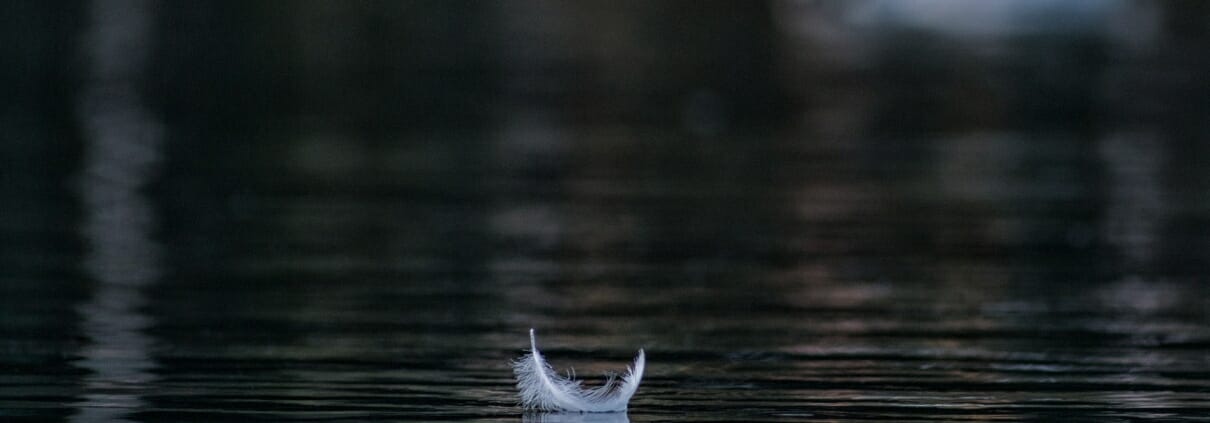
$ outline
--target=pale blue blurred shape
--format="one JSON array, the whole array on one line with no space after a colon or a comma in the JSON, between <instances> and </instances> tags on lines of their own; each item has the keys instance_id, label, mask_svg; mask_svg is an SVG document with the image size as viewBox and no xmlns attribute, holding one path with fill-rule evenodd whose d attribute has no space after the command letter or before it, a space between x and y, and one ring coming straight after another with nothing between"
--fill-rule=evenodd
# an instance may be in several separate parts
<instances>
[{"instance_id":1,"label":"pale blue blurred shape","mask_svg":"<svg viewBox=\"0 0 1210 423\"><path fill-rule=\"evenodd\" d=\"M1099 30L1114 11L1127 6L1124 0L990 0L974 1L952 0L905 0L901 1L873 0L853 3L847 17L855 24L884 25L895 24L949 33L958 36L1000 36L1036 32L1078 32Z\"/></svg>"}]
</instances>

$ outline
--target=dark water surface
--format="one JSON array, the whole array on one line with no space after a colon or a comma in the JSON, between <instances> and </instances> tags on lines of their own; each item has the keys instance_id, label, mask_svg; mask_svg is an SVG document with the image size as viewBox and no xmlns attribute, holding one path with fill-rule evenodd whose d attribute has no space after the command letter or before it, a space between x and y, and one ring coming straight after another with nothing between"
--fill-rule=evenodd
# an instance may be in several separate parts
<instances>
[{"instance_id":1,"label":"dark water surface","mask_svg":"<svg viewBox=\"0 0 1210 423\"><path fill-rule=\"evenodd\" d=\"M989 133L918 140L908 149L881 143L804 143L798 134L737 135L708 150L683 151L677 134L652 128L570 128L559 131L584 142L565 149L547 149L474 134L429 134L449 141L419 149L352 141L363 150L336 149L325 139L301 140L288 151L247 151L223 163L213 185L199 185L185 172L198 158L163 150L169 168L145 195L123 195L111 185L82 183L83 189L32 188L7 192L42 212L4 230L0 336L0 413L6 421L434 420L518 421L509 363L527 344L526 330L533 326L552 364L592 377L625 365L640 346L649 354L648 372L628 416L629 421L1030 420L1076 415L1103 421L1167 418L1201 419L1210 413L1210 290L1204 278L1206 220L1172 218L1195 204L1146 176L1172 171L1157 164L1151 144L1123 137L1084 142L1053 134ZM626 416L529 416L536 421L628 421ZM106 230L107 213L148 213ZM479 162L442 161L446 155L483 158ZM1156 190L1167 193L1163 203L1147 203ZM296 160L273 162L266 155L289 155Z\"/></svg>"},{"instance_id":2,"label":"dark water surface","mask_svg":"<svg viewBox=\"0 0 1210 423\"><path fill-rule=\"evenodd\" d=\"M441 421L632 422L715 421L1207 421L1210 413L1210 168L1206 45L1205 2L1003 2L979 15L994 24L946 27L941 2L687 2L527 3L507 8L484 2L161 2L98 0L80 5L12 1L0 9L0 268L0 422ZM648 353L647 373L627 415L524 415L517 405L509 361L521 355L533 327L550 362L599 384L604 371L623 369L640 347Z\"/></svg>"}]
</instances>

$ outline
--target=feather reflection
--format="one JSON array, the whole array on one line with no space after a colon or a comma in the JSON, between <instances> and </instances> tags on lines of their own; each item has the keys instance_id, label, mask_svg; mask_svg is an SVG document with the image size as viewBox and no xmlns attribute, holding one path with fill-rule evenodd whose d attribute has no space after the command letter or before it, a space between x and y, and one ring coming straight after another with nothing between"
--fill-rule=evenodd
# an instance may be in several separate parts
<instances>
[{"instance_id":1,"label":"feather reflection","mask_svg":"<svg viewBox=\"0 0 1210 423\"><path fill-rule=\"evenodd\" d=\"M522 416L522 422L531 423L629 423L628 415L626 412L604 413L578 413L556 412L546 412L544 413L527 413Z\"/></svg>"}]
</instances>

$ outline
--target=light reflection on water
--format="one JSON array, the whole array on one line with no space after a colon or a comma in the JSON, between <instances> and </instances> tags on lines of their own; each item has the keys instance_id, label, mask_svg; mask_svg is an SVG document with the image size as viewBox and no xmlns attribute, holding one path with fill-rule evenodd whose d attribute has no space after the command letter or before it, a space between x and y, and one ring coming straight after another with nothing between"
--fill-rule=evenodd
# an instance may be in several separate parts
<instances>
[{"instance_id":1,"label":"light reflection on water","mask_svg":"<svg viewBox=\"0 0 1210 423\"><path fill-rule=\"evenodd\" d=\"M161 154L161 128L143 104L133 82L141 79L150 38L150 2L135 0L99 0L89 3L90 24L83 38L85 64L89 64L88 78L78 105L78 115L85 133L86 145L80 190L85 208L83 236L88 245L84 265L93 282L90 299L75 309L82 319L81 332L86 339L75 365L89 372L83 379L83 389L72 422L122 421L146 405L143 396L155 382L154 339L145 333L155 321L142 311L149 305L145 290L161 276L159 246L150 236L158 222L152 205L141 191L151 181Z\"/></svg>"}]
</instances>

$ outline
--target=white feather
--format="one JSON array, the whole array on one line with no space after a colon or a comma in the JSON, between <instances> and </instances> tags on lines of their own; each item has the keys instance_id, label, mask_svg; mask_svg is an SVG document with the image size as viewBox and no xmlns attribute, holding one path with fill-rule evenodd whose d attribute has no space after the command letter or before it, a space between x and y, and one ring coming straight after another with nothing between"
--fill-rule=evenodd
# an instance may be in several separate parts
<instances>
[{"instance_id":1,"label":"white feather","mask_svg":"<svg viewBox=\"0 0 1210 423\"><path fill-rule=\"evenodd\" d=\"M531 351L513 363L513 369L516 376L522 407L528 409L556 411L591 412L611 412L626 411L629 401L636 391L641 381L645 365L645 352L640 349L632 367L628 367L620 383L615 375L607 375L607 380L604 385L594 388L581 388L581 382L571 377L560 376L545 360L537 348L534 330L530 329Z\"/></svg>"}]
</instances>

